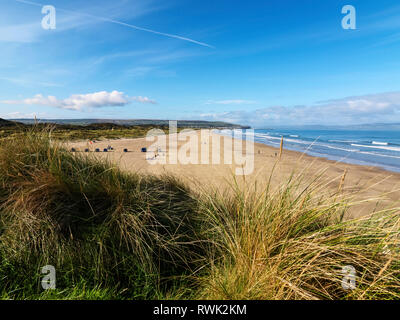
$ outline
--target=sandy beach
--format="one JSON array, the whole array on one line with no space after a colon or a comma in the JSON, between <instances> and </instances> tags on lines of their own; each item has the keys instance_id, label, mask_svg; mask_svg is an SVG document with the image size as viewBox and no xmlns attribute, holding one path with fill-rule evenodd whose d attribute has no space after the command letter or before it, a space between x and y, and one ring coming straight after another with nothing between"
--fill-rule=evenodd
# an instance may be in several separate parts
<instances>
[{"instance_id":1,"label":"sandy beach","mask_svg":"<svg viewBox=\"0 0 400 320\"><path fill-rule=\"evenodd\" d=\"M271 180L271 187L278 186L289 178L291 174L303 173L305 178L304 183L312 180L319 176L320 182L328 192L336 193L340 187L344 193L357 193L356 200L376 198L377 200L363 203L354 207L351 211L351 217L361 216L370 213L375 209L390 206L397 206L400 198L400 174L383 170L375 167L349 164L306 155L299 152L284 150L280 159L279 156L279 149L258 143L254 143L254 169L251 174L243 176L235 176L235 170L241 167L237 165L224 163L223 147L225 142L222 136L212 133L211 136L218 136L221 142L220 155L221 163L217 164L184 164L180 163L168 164L169 136L166 140L166 147L158 148L158 157L154 159L154 153L145 153L140 150L154 145L154 141L148 141L144 138L97 141L91 145L88 141L69 143L68 148L75 148L77 152L83 152L87 149L96 156L110 160L122 169L127 171L159 175L164 174L172 174L187 182L195 191L204 188L208 189L217 188L221 190L228 189L236 178L237 183L248 188L256 187L259 191ZM201 141L199 131L193 131L191 135L197 135L199 146L195 157L201 162L201 143L209 145L209 158L211 163L213 149L212 144L212 139L207 143ZM177 147L178 151L186 142L178 140ZM107 152L102 151L110 145L114 149ZM167 163L159 163L165 158ZM244 141L242 150L246 150ZM101 152L94 152L97 147ZM376 205L379 196L379 206ZM231 141L228 137L226 141ZM123 151L128 148L128 152Z\"/></svg>"}]
</instances>

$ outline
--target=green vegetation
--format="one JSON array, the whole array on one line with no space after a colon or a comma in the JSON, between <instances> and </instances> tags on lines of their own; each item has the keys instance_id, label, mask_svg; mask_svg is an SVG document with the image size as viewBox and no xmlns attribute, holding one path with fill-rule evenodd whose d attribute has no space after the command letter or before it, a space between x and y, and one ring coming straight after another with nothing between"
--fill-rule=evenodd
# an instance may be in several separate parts
<instances>
[{"instance_id":1,"label":"green vegetation","mask_svg":"<svg viewBox=\"0 0 400 320\"><path fill-rule=\"evenodd\" d=\"M4 123L0 122L0 138L18 137L21 133L23 135L34 130L46 130L51 131L52 137L53 139L66 141L81 140L100 140L109 139L132 138L145 137L147 133L150 129L162 129L167 135L169 132L169 126L140 125L130 126L107 123L99 123L84 125L54 124L30 124L14 123L8 121ZM178 128L179 132L182 128Z\"/></svg>"},{"instance_id":2,"label":"green vegetation","mask_svg":"<svg viewBox=\"0 0 400 320\"><path fill-rule=\"evenodd\" d=\"M388 209L357 220L343 221L343 213L352 205L350 197L328 194L319 181L313 181L305 185L301 175L294 176L274 192L272 188L256 191L234 185L227 195L207 190L195 193L174 177L167 176L157 177L126 173L92 154L71 154L49 138L49 132L34 129L0 140L0 297L4 299L190 299L203 298L226 299L389 299L400 298L400 240L399 236L400 212L396 209ZM57 272L56 290L42 290L40 282L43 276L40 272L43 265L53 265ZM357 271L357 289L346 291L341 288L342 267L351 264Z\"/></svg>"},{"instance_id":3,"label":"green vegetation","mask_svg":"<svg viewBox=\"0 0 400 320\"><path fill-rule=\"evenodd\" d=\"M145 137L149 130L154 128L163 130L167 135L169 132L169 127L165 126L152 126L148 125L132 126L126 126L104 123L96 124L83 126L77 125L53 125L52 136L55 139L67 141L80 140L97 140L112 139ZM43 129L49 125L41 125Z\"/></svg>"},{"instance_id":4,"label":"green vegetation","mask_svg":"<svg viewBox=\"0 0 400 320\"><path fill-rule=\"evenodd\" d=\"M150 129L162 129L167 135L169 132L169 124L168 120L112 120L90 119L62 120L45 120L45 122L38 122L34 119L21 119L17 121L13 121L5 120L0 118L0 138L14 137L25 132L29 132L34 129L37 130L48 130L51 128L53 139L68 141L79 140L96 140L145 137L147 133ZM198 129L202 128L206 129L221 128L248 128L248 127L217 121L191 121L183 120L177 122L178 132L184 129Z\"/></svg>"}]
</instances>

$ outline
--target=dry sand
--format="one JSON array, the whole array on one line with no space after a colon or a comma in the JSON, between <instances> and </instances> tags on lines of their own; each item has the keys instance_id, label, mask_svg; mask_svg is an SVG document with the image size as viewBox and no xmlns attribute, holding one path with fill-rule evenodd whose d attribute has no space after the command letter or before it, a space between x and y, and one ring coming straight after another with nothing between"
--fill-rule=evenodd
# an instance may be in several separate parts
<instances>
[{"instance_id":1,"label":"dry sand","mask_svg":"<svg viewBox=\"0 0 400 320\"><path fill-rule=\"evenodd\" d=\"M284 150L281 159L279 159L279 149L255 142L254 147L254 169L252 174L244 176L236 176L237 183L250 187L257 186L257 190L261 189L263 185L267 184L272 173L271 186L277 186L286 181L293 172L299 173L303 171L308 180L320 175L326 186L325 190L335 192L339 189L344 172L346 172L343 189L347 193L357 191L357 199L381 197L379 208L386 206L398 206L397 202L400 198L400 174L379 169L374 167L335 162L326 159L309 156L299 152ZM124 170L158 175L166 173L176 175L188 183L195 190L202 188L210 189L214 188L223 189L229 189L229 185L234 181L235 169L241 167L234 164L223 164L224 137L212 133L221 141L221 164L161 164L149 159L153 157L140 151L142 147L149 148L154 142L147 141L143 138L98 141L92 145L85 141L70 143L67 148L75 147L78 152L83 152L85 148L89 148L92 153L96 147L100 149L100 153L93 153L97 156L107 158ZM351 212L352 217L368 214L376 208L376 200L355 207ZM212 160L212 142L200 143L200 131L193 131L191 135L197 135L199 141L198 150L201 150L202 145L210 150L209 155ZM167 136L167 148L161 147L157 161L170 157L167 151L169 137ZM109 145L115 149L107 153L102 151ZM178 144L178 151L186 142L180 142ZM200 163L200 152L195 154ZM127 153L123 152L125 148L129 149ZM243 144L245 151L245 142ZM176 138L175 134L172 138Z\"/></svg>"}]
</instances>

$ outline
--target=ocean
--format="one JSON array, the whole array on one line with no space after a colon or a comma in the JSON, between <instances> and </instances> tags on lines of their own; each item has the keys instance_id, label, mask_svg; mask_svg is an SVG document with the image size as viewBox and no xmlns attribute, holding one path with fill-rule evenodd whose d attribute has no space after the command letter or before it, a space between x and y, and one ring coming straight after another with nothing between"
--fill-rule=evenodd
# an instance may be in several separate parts
<instances>
[{"instance_id":1,"label":"ocean","mask_svg":"<svg viewBox=\"0 0 400 320\"><path fill-rule=\"evenodd\" d=\"M400 131L371 131L361 130L357 131L353 130L307 130L285 129L254 129L254 141L279 148L281 137L284 139L284 149L292 150L302 152L312 156L323 157L332 160L355 164L375 166L391 171L400 172ZM221 134L227 133L224 129Z\"/></svg>"}]
</instances>

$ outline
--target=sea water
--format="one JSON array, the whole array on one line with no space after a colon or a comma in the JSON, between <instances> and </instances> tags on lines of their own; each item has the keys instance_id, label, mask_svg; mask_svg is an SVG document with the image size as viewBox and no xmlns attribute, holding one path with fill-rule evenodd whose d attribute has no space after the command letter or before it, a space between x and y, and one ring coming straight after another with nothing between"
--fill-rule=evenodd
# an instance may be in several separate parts
<instances>
[{"instance_id":1,"label":"sea water","mask_svg":"<svg viewBox=\"0 0 400 320\"><path fill-rule=\"evenodd\" d=\"M284 149L302 152L313 156L322 157L332 160L349 163L374 166L382 168L391 171L400 172L400 131L336 130L307 130L285 129L254 129L254 141L260 143L276 147L280 147L280 141L283 136L284 143ZM227 131L221 130L220 134L227 134Z\"/></svg>"}]
</instances>

